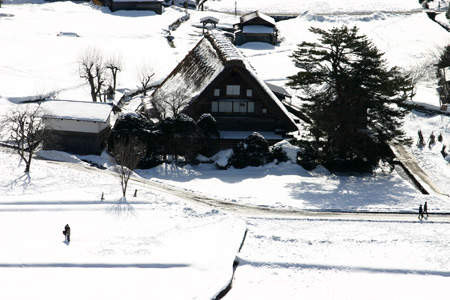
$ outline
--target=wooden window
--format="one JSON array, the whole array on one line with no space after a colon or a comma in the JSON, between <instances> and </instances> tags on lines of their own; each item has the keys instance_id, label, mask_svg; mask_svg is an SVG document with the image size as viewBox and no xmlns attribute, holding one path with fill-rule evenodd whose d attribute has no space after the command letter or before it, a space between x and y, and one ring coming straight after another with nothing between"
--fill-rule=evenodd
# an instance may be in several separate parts
<instances>
[{"instance_id":1,"label":"wooden window","mask_svg":"<svg viewBox=\"0 0 450 300\"><path fill-rule=\"evenodd\" d=\"M211 112L218 112L218 102L216 101L212 101L211 110Z\"/></svg>"},{"instance_id":2,"label":"wooden window","mask_svg":"<svg viewBox=\"0 0 450 300\"><path fill-rule=\"evenodd\" d=\"M247 97L252 97L252 89L247 89L246 94Z\"/></svg>"},{"instance_id":3,"label":"wooden window","mask_svg":"<svg viewBox=\"0 0 450 300\"><path fill-rule=\"evenodd\" d=\"M255 109L254 110L255 104L253 101L212 101L211 104L211 112L216 113L228 113L241 114L254 113Z\"/></svg>"},{"instance_id":4,"label":"wooden window","mask_svg":"<svg viewBox=\"0 0 450 300\"><path fill-rule=\"evenodd\" d=\"M227 85L227 92L226 90L227 95L240 95L240 86L238 85Z\"/></svg>"},{"instance_id":5,"label":"wooden window","mask_svg":"<svg viewBox=\"0 0 450 300\"><path fill-rule=\"evenodd\" d=\"M230 113L233 111L233 102L224 101L220 101L222 102L219 102L219 112Z\"/></svg>"},{"instance_id":6,"label":"wooden window","mask_svg":"<svg viewBox=\"0 0 450 300\"><path fill-rule=\"evenodd\" d=\"M248 102L248 113L254 113L255 111L254 106L255 108L255 103L253 102Z\"/></svg>"},{"instance_id":7,"label":"wooden window","mask_svg":"<svg viewBox=\"0 0 450 300\"><path fill-rule=\"evenodd\" d=\"M239 112L242 113L247 113L247 102L239 102Z\"/></svg>"},{"instance_id":8,"label":"wooden window","mask_svg":"<svg viewBox=\"0 0 450 300\"><path fill-rule=\"evenodd\" d=\"M214 96L217 96L215 97L220 96L220 89L214 89Z\"/></svg>"},{"instance_id":9,"label":"wooden window","mask_svg":"<svg viewBox=\"0 0 450 300\"><path fill-rule=\"evenodd\" d=\"M239 112L240 110L239 108L240 102L236 102L238 101L234 102L233 103L233 112Z\"/></svg>"}]
</instances>

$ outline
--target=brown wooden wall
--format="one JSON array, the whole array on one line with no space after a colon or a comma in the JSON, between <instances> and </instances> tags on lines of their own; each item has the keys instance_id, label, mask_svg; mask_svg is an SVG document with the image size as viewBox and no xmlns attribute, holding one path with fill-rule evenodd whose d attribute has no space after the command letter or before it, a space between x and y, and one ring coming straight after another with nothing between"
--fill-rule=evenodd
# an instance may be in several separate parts
<instances>
[{"instance_id":1,"label":"brown wooden wall","mask_svg":"<svg viewBox=\"0 0 450 300\"><path fill-rule=\"evenodd\" d=\"M93 133L72 132L52 130L46 129L44 133L43 148L45 150L55 150L84 155L93 154L100 154L106 146L106 141L108 138L111 130L109 127L97 134Z\"/></svg>"}]
</instances>

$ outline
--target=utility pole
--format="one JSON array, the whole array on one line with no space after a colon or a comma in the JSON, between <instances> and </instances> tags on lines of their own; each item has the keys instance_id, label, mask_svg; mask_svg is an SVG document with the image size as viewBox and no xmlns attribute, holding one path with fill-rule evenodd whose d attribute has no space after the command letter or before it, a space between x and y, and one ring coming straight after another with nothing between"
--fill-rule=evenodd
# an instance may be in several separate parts
<instances>
[{"instance_id":1,"label":"utility pole","mask_svg":"<svg viewBox=\"0 0 450 300\"><path fill-rule=\"evenodd\" d=\"M235 1L235 16L237 16L237 1Z\"/></svg>"}]
</instances>

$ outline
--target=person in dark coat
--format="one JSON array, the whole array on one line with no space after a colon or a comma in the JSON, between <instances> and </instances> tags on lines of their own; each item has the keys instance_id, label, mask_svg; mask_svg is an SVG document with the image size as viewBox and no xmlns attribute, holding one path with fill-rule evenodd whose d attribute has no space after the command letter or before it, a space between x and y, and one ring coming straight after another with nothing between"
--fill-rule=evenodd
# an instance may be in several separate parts
<instances>
[{"instance_id":1,"label":"person in dark coat","mask_svg":"<svg viewBox=\"0 0 450 300\"><path fill-rule=\"evenodd\" d=\"M423 210L423 214L427 214L426 215L428 219L428 206L426 201L424 204Z\"/></svg>"},{"instance_id":2,"label":"person in dark coat","mask_svg":"<svg viewBox=\"0 0 450 300\"><path fill-rule=\"evenodd\" d=\"M421 221L423 218L423 209L421 204L419 207L419 215L418 217Z\"/></svg>"},{"instance_id":3,"label":"person in dark coat","mask_svg":"<svg viewBox=\"0 0 450 300\"><path fill-rule=\"evenodd\" d=\"M71 230L68 224L67 223L64 229L66 230L64 230L65 238L66 241L70 242L70 238Z\"/></svg>"}]
</instances>

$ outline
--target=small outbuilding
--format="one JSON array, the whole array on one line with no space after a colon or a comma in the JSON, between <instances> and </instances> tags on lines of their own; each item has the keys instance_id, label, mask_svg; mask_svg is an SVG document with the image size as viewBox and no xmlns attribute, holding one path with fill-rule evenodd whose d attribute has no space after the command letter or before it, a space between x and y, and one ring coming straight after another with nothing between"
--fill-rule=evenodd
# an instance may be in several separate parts
<instances>
[{"instance_id":1,"label":"small outbuilding","mask_svg":"<svg viewBox=\"0 0 450 300\"><path fill-rule=\"evenodd\" d=\"M56 150L83 155L92 154L98 154L104 149L106 142L111 130L111 114L113 107L111 104L104 103L73 101L51 100L43 102L42 107L44 114L44 129L43 150Z\"/></svg>"},{"instance_id":2,"label":"small outbuilding","mask_svg":"<svg viewBox=\"0 0 450 300\"><path fill-rule=\"evenodd\" d=\"M200 19L200 23L202 23L203 27L203 32L204 34L207 25L210 24L213 28L217 28L216 27L219 22L219 19L218 19L214 17L208 16Z\"/></svg>"},{"instance_id":3,"label":"small outbuilding","mask_svg":"<svg viewBox=\"0 0 450 300\"><path fill-rule=\"evenodd\" d=\"M276 26L275 20L273 18L257 11L251 13L244 15L240 17L240 23L234 24L235 45L241 45L248 42L262 42L272 44L278 44L278 30Z\"/></svg>"}]
</instances>

